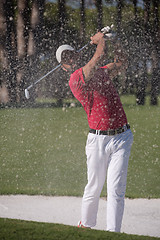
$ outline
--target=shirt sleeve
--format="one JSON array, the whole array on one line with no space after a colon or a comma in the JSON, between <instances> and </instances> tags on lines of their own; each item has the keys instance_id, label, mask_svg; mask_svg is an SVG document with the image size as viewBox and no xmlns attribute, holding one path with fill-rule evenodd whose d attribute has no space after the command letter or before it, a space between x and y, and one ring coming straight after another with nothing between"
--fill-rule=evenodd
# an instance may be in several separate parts
<instances>
[{"instance_id":1,"label":"shirt sleeve","mask_svg":"<svg viewBox=\"0 0 160 240\"><path fill-rule=\"evenodd\" d=\"M81 68L77 70L71 75L69 82L69 85L72 92L76 99L83 105L83 101L84 102L86 98L85 87L85 83L82 71L82 68Z\"/></svg>"}]
</instances>

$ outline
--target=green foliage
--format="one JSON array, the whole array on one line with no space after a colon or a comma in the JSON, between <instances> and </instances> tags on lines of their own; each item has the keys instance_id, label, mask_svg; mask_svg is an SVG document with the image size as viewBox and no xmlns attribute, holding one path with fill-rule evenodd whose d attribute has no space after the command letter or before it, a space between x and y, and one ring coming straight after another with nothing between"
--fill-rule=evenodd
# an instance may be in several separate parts
<instances>
[{"instance_id":1,"label":"green foliage","mask_svg":"<svg viewBox=\"0 0 160 240\"><path fill-rule=\"evenodd\" d=\"M40 223L23 221L15 220L4 219L0 219L0 239L7 240L11 240L9 239L15 240L19 239L24 240L58 240L67 240L65 239L74 240L104 240L102 239L109 240L146 240L157 239L159 238L144 236L130 235L122 233L114 233L103 231L92 230L86 229L80 229L80 228L63 225L47 223Z\"/></svg>"}]
</instances>

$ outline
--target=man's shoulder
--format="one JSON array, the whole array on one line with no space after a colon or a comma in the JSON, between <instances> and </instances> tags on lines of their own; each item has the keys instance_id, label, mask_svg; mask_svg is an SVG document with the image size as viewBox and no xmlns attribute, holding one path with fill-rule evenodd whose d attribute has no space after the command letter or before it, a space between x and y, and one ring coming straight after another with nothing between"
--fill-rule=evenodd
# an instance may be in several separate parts
<instances>
[{"instance_id":1,"label":"man's shoulder","mask_svg":"<svg viewBox=\"0 0 160 240\"><path fill-rule=\"evenodd\" d=\"M82 68L80 68L76 70L70 75L70 78L69 83L75 82L77 80L81 79L83 75L82 70Z\"/></svg>"},{"instance_id":2,"label":"man's shoulder","mask_svg":"<svg viewBox=\"0 0 160 240\"><path fill-rule=\"evenodd\" d=\"M73 73L71 74L69 82L69 85L72 92L77 99L80 99L81 94L82 96L82 91L84 90L85 84L83 77L82 68L79 69L78 69Z\"/></svg>"},{"instance_id":3,"label":"man's shoulder","mask_svg":"<svg viewBox=\"0 0 160 240\"><path fill-rule=\"evenodd\" d=\"M76 70L71 74L70 78L71 77L73 77L81 75L82 71L82 68L80 68Z\"/></svg>"}]
</instances>

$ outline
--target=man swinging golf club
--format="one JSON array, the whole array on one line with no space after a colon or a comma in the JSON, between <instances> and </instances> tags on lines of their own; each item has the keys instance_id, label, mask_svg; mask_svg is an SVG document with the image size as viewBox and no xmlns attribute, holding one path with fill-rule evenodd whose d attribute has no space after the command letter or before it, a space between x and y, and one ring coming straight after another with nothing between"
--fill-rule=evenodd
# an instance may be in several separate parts
<instances>
[{"instance_id":1,"label":"man swinging golf club","mask_svg":"<svg viewBox=\"0 0 160 240\"><path fill-rule=\"evenodd\" d=\"M126 115L122 106L120 99L114 86L112 80L119 72L125 70L127 67L127 60L123 50L119 48L121 44L117 44L115 48L115 61L104 66L104 61L107 57L107 41L105 41L105 36L101 31L92 36L91 39L91 44L97 45L94 55L86 65L79 68L77 64L78 55L74 49L68 45L63 45L58 48L56 54L57 59L63 69L71 74L69 82L70 89L74 95L82 105L88 117L89 131L86 145L87 167L87 172L88 182L85 188L82 201L81 216L81 220L78 225L79 227L90 228L95 226L97 217L99 198L107 175L107 213L106 215L107 231L120 232L124 208L124 200L126 188L126 184L128 164L133 137L130 127L127 121Z\"/></svg>"}]
</instances>

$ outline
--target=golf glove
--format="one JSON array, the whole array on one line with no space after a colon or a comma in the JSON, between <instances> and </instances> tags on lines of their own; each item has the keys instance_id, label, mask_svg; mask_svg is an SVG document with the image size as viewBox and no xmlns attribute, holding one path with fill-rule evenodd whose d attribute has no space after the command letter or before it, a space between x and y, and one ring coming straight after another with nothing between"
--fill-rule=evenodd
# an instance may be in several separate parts
<instances>
[{"instance_id":1,"label":"golf glove","mask_svg":"<svg viewBox=\"0 0 160 240\"><path fill-rule=\"evenodd\" d=\"M111 27L107 26L102 29L101 28L101 32L106 36L104 37L108 40L114 40L116 36L116 34L113 30L114 25L113 24L110 26Z\"/></svg>"}]
</instances>

